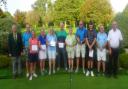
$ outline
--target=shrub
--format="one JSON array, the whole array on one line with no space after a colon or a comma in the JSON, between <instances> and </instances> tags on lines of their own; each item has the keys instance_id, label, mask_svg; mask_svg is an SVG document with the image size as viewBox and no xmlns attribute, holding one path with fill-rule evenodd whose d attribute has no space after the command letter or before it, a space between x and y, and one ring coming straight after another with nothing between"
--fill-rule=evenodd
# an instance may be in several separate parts
<instances>
[{"instance_id":1,"label":"shrub","mask_svg":"<svg viewBox=\"0 0 128 89\"><path fill-rule=\"evenodd\" d=\"M0 30L0 54L7 54L8 50L8 33L6 32L1 32Z\"/></svg>"},{"instance_id":2,"label":"shrub","mask_svg":"<svg viewBox=\"0 0 128 89\"><path fill-rule=\"evenodd\" d=\"M4 54L7 53L8 48L7 50L8 47L7 46L8 33L11 31L11 27L14 22L12 18L7 17L5 18L0 18L0 53Z\"/></svg>"},{"instance_id":3,"label":"shrub","mask_svg":"<svg viewBox=\"0 0 128 89\"><path fill-rule=\"evenodd\" d=\"M121 48L120 50L120 54L126 53L125 52L125 48Z\"/></svg>"},{"instance_id":4,"label":"shrub","mask_svg":"<svg viewBox=\"0 0 128 89\"><path fill-rule=\"evenodd\" d=\"M10 66L11 62L11 58L5 55L0 55L0 68L2 68Z\"/></svg>"},{"instance_id":5,"label":"shrub","mask_svg":"<svg viewBox=\"0 0 128 89\"><path fill-rule=\"evenodd\" d=\"M125 69L128 69L128 53L122 53L124 54L120 54L119 58L120 66L121 67Z\"/></svg>"}]
</instances>

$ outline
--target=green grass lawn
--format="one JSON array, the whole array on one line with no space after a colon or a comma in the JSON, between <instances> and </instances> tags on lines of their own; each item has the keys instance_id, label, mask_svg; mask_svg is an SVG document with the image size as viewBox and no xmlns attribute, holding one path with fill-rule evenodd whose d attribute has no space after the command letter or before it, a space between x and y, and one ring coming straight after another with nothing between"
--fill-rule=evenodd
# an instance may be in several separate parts
<instances>
[{"instance_id":1,"label":"green grass lawn","mask_svg":"<svg viewBox=\"0 0 128 89\"><path fill-rule=\"evenodd\" d=\"M68 73L63 72L65 71L60 71L55 74L50 76L48 75L43 76L39 76L39 77L35 79L35 78L31 81L29 81L24 75L22 78L14 79L9 78L7 79L0 79L0 89L70 89L70 74ZM75 74L74 72L72 75L71 89L128 89L128 75L126 74L120 74L118 78L118 79L102 77L87 77L81 73ZM6 73L7 73L7 71L3 71Z\"/></svg>"}]
</instances>

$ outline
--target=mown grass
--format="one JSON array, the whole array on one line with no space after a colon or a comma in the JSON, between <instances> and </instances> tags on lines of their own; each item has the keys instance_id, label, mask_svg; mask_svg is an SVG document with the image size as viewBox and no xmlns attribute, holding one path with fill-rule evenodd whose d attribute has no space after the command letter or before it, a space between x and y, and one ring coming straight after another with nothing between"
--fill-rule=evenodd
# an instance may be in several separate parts
<instances>
[{"instance_id":1,"label":"mown grass","mask_svg":"<svg viewBox=\"0 0 128 89\"><path fill-rule=\"evenodd\" d=\"M0 79L0 89L128 89L128 77L127 73L120 73L118 79L103 77L104 76L96 77L87 77L83 74L82 73L82 72L77 73L79 74L72 73L71 77L70 74L65 72L65 71L62 70L53 75L49 76L50 75L41 76L40 74L38 78L35 78L31 81L28 80L25 76L25 75L20 78L14 79L11 78L11 72L9 69L9 71L2 69L0 71L1 75L2 73L5 74L2 72L6 72L4 73L10 76L6 79ZM72 78L72 81L69 79ZM71 83L71 88L70 86ZM7 77L6 75L5 77Z\"/></svg>"}]
</instances>

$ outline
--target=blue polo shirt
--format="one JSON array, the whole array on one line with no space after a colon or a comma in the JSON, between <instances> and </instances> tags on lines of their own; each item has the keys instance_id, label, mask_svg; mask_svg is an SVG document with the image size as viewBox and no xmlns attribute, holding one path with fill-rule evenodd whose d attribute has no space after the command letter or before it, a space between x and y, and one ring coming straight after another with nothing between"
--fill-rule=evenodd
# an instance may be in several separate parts
<instances>
[{"instance_id":1,"label":"blue polo shirt","mask_svg":"<svg viewBox=\"0 0 128 89\"><path fill-rule=\"evenodd\" d=\"M103 47L107 41L107 35L104 31L104 33L99 32L97 35L97 42L100 47Z\"/></svg>"},{"instance_id":2,"label":"blue polo shirt","mask_svg":"<svg viewBox=\"0 0 128 89\"><path fill-rule=\"evenodd\" d=\"M57 38L56 35L47 34L46 40L50 43L52 41L53 41L57 42ZM48 45L48 50L52 51L56 51L56 46L52 46Z\"/></svg>"},{"instance_id":3,"label":"blue polo shirt","mask_svg":"<svg viewBox=\"0 0 128 89\"><path fill-rule=\"evenodd\" d=\"M23 44L25 48L28 48L29 46L29 40L32 36L32 33L30 32L25 32L24 34L23 32L22 38Z\"/></svg>"},{"instance_id":4,"label":"blue polo shirt","mask_svg":"<svg viewBox=\"0 0 128 89\"><path fill-rule=\"evenodd\" d=\"M41 34L38 38L39 42L40 40L41 45L46 45L46 36L42 36Z\"/></svg>"},{"instance_id":5,"label":"blue polo shirt","mask_svg":"<svg viewBox=\"0 0 128 89\"><path fill-rule=\"evenodd\" d=\"M85 38L87 33L87 29L84 27L82 28L77 28L76 36L80 38L80 41L83 41Z\"/></svg>"}]
</instances>

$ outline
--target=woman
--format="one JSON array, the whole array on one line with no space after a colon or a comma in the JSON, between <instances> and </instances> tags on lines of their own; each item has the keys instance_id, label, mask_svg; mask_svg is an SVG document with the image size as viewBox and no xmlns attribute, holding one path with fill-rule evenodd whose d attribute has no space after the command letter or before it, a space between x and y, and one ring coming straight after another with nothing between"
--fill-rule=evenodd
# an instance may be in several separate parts
<instances>
[{"instance_id":1,"label":"woman","mask_svg":"<svg viewBox=\"0 0 128 89\"><path fill-rule=\"evenodd\" d=\"M32 38L29 39L29 54L30 68L30 75L29 80L32 80L33 76L36 77L37 77L37 76L36 72L35 74L36 64L38 60L38 49L39 43L37 37L36 39L36 34L33 30L32 32Z\"/></svg>"},{"instance_id":2,"label":"woman","mask_svg":"<svg viewBox=\"0 0 128 89\"><path fill-rule=\"evenodd\" d=\"M87 51L86 54L87 52L87 59L88 59L87 64L88 70L87 68L86 76L89 76L91 73L92 78L94 76L93 69L94 56L96 41L96 30L95 32L93 22L90 22L89 24L89 28L87 32L86 38L87 48L86 47Z\"/></svg>"},{"instance_id":3,"label":"woman","mask_svg":"<svg viewBox=\"0 0 128 89\"><path fill-rule=\"evenodd\" d=\"M39 45L39 55L40 65L40 69L41 75L44 75L45 69L45 61L47 57L46 51L47 53L46 46L46 35L44 30L42 30L40 36L38 37Z\"/></svg>"},{"instance_id":4,"label":"woman","mask_svg":"<svg viewBox=\"0 0 128 89\"><path fill-rule=\"evenodd\" d=\"M46 40L48 48L48 52L49 64L49 75L51 75L51 72L53 68L53 74L55 74L55 66L56 52L56 48L57 38L55 34L53 29L50 29L49 33L46 38Z\"/></svg>"},{"instance_id":5,"label":"woman","mask_svg":"<svg viewBox=\"0 0 128 89\"><path fill-rule=\"evenodd\" d=\"M72 28L70 28L69 31L68 37L67 35L65 42L66 42L66 48L68 56L68 60L69 72L73 72L73 62L75 50L76 40L75 36L72 32Z\"/></svg>"}]
</instances>

